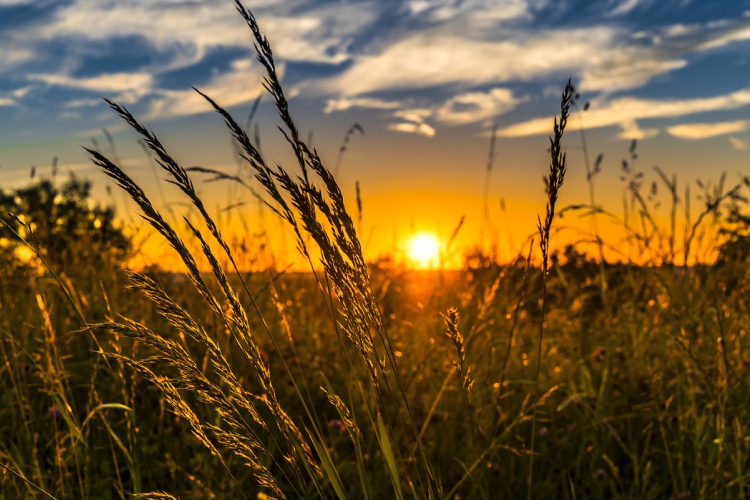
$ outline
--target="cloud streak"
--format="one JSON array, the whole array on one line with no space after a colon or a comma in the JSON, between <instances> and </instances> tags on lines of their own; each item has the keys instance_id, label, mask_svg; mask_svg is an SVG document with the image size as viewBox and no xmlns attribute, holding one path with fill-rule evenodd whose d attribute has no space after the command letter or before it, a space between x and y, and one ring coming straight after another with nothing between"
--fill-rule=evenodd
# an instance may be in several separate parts
<instances>
[{"instance_id":1,"label":"cloud streak","mask_svg":"<svg viewBox=\"0 0 750 500\"><path fill-rule=\"evenodd\" d=\"M503 88L494 88L487 92L471 92L460 94L448 100L437 110L436 117L440 121L458 124L465 124L490 119L505 113L517 107L520 103L525 102L528 98L516 98L510 90Z\"/></svg>"},{"instance_id":2,"label":"cloud streak","mask_svg":"<svg viewBox=\"0 0 750 500\"><path fill-rule=\"evenodd\" d=\"M571 129L579 129L582 123L588 129L615 126L627 127L634 122L645 119L672 118L713 111L738 109L750 105L750 88L745 88L728 94L703 98L662 100L627 97L617 98L609 101L593 102L590 110L584 113L582 121L572 119L567 126ZM518 137L539 134L547 134L550 128L551 118L546 117L533 119L502 128L498 131L498 135L505 137Z\"/></svg>"},{"instance_id":3,"label":"cloud streak","mask_svg":"<svg viewBox=\"0 0 750 500\"><path fill-rule=\"evenodd\" d=\"M427 137L433 137L436 133L435 129L428 125L424 123L419 123L404 122L400 123L390 124L388 128L391 130L400 132L409 133L413 133Z\"/></svg>"},{"instance_id":4,"label":"cloud streak","mask_svg":"<svg viewBox=\"0 0 750 500\"><path fill-rule=\"evenodd\" d=\"M667 132L672 136L683 139L692 140L704 139L724 135L732 134L747 131L750 121L746 120L738 121L711 123L700 123L684 124L668 127Z\"/></svg>"},{"instance_id":5,"label":"cloud streak","mask_svg":"<svg viewBox=\"0 0 750 500\"><path fill-rule=\"evenodd\" d=\"M241 60L234 63L231 72L218 75L206 84L200 87L201 92L217 100L224 107L229 107L253 100L261 93L266 92L260 83L248 83L257 81L257 74L254 70L255 63L251 60ZM176 91L158 91L158 96L151 103L148 119L191 115L213 111L205 99L192 89ZM283 74L283 65L277 67L279 74Z\"/></svg>"}]
</instances>

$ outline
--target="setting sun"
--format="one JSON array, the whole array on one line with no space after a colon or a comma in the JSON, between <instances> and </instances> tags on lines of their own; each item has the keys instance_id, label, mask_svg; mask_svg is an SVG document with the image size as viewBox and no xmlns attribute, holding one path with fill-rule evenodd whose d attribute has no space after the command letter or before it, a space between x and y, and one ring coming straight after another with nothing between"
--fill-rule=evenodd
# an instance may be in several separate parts
<instances>
[{"instance_id":1,"label":"setting sun","mask_svg":"<svg viewBox=\"0 0 750 500\"><path fill-rule=\"evenodd\" d=\"M424 269L434 267L439 264L439 245L438 241L433 235L424 233L419 233L410 240L408 252L409 259L416 267Z\"/></svg>"}]
</instances>

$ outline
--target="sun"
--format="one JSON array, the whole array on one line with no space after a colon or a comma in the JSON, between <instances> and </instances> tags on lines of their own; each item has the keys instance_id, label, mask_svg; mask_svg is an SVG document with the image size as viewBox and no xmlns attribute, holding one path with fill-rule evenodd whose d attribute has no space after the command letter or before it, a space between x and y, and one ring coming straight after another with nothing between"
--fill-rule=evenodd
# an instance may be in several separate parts
<instances>
[{"instance_id":1,"label":"sun","mask_svg":"<svg viewBox=\"0 0 750 500\"><path fill-rule=\"evenodd\" d=\"M437 238L430 234L424 233L419 233L412 237L409 243L408 254L409 260L413 263L415 267L423 269L428 269L438 265L440 256L440 246Z\"/></svg>"}]
</instances>

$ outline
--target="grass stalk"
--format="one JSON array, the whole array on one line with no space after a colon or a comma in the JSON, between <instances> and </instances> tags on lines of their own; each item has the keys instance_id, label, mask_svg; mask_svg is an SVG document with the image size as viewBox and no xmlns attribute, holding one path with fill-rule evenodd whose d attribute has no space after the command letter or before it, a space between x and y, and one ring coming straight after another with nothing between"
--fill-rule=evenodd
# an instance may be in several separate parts
<instances>
[{"instance_id":1,"label":"grass stalk","mask_svg":"<svg viewBox=\"0 0 750 500\"><path fill-rule=\"evenodd\" d=\"M550 138L550 149L551 159L547 187L548 200L544 222L539 217L538 228L542 258L543 288L540 324L538 341L537 364L534 388L534 401L531 432L531 438L527 487L527 498L531 500L533 496L533 470L537 412L542 361L542 349L544 334L544 325L547 301L548 266L550 242L550 233L555 213L555 209L560 189L563 184L566 171L566 155L563 151L561 142L568 119L570 108L575 98L575 90L570 79L562 94L560 119L555 118L553 134Z\"/></svg>"}]
</instances>

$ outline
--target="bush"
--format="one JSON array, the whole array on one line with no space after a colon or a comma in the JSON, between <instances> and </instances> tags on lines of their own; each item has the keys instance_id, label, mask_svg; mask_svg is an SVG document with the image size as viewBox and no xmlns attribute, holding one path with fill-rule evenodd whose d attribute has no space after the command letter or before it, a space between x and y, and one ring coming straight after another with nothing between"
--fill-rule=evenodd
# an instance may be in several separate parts
<instances>
[{"instance_id":1,"label":"bush","mask_svg":"<svg viewBox=\"0 0 750 500\"><path fill-rule=\"evenodd\" d=\"M84 262L89 266L97 267L105 263L123 263L131 254L132 247L131 240L115 220L115 208L96 205L91 202L91 183L72 176L60 189L52 181L45 179L29 186L6 192L0 190L0 212L12 231L6 226L0 226L0 259L14 269L22 268L24 257L29 252L22 250L23 245L13 231L36 247L40 253L53 267L74 268L71 264Z\"/></svg>"}]
</instances>

